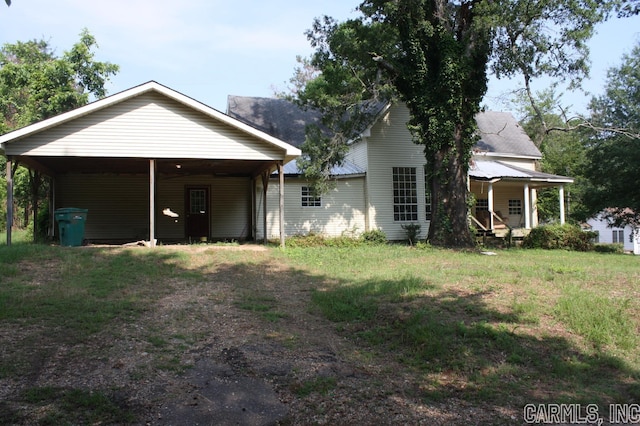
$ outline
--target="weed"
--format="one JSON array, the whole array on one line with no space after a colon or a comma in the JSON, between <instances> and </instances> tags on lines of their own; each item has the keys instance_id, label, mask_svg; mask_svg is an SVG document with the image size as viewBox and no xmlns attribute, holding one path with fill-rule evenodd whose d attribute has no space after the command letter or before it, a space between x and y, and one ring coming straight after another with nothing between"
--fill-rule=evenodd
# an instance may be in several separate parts
<instances>
[{"instance_id":1,"label":"weed","mask_svg":"<svg viewBox=\"0 0 640 426\"><path fill-rule=\"evenodd\" d=\"M328 377L320 376L310 380L306 381L292 385L292 390L296 395L300 397L304 397L308 396L313 393L318 393L324 395L328 394L331 390L335 388L337 384L337 380L333 377Z\"/></svg>"}]
</instances>

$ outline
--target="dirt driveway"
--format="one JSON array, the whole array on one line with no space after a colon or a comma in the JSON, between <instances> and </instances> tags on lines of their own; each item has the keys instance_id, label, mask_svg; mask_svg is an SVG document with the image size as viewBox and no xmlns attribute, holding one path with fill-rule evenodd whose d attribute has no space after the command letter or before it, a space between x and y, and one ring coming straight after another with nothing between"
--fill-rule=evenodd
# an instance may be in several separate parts
<instances>
[{"instance_id":1,"label":"dirt driveway","mask_svg":"<svg viewBox=\"0 0 640 426\"><path fill-rule=\"evenodd\" d=\"M252 246L251 262L231 263L225 260L193 278L182 280L173 278L157 285L172 288L135 321L115 321L112 327L78 344L65 344L51 332L37 329L0 330L1 356L9 356L12 348L24 347L22 342L35 339L30 361L40 366L27 377L0 380L0 420L11 411L18 424L38 424L46 408L26 405L20 398L22 390L29 386L82 389L100 391L134 416L124 423L155 425L288 425L325 424L330 425L433 424L519 424L519 413L485 405L476 405L453 398L438 403L421 399L421 382L412 371L348 339L338 331L338 327L315 311L310 301L311 291L318 283L314 278L291 268L285 260L266 250ZM205 262L216 256L211 250L195 247L181 250L193 250Z\"/></svg>"}]
</instances>

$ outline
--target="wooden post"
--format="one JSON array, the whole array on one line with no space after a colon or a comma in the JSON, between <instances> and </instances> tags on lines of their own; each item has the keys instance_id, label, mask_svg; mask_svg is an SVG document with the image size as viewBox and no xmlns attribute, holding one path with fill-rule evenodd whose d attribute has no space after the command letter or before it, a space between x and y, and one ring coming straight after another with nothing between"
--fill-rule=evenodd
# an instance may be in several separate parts
<instances>
[{"instance_id":1,"label":"wooden post","mask_svg":"<svg viewBox=\"0 0 640 426\"><path fill-rule=\"evenodd\" d=\"M12 165L13 161L13 156L7 156L6 169L7 195L6 205L7 209L6 219L6 228L7 226L6 235L6 240L7 246L10 246L12 241L13 213L13 197L14 193L13 184L13 169Z\"/></svg>"},{"instance_id":2,"label":"wooden post","mask_svg":"<svg viewBox=\"0 0 640 426\"><path fill-rule=\"evenodd\" d=\"M564 185L559 186L559 193L560 213L560 223L562 226L565 222L565 210L564 189Z\"/></svg>"},{"instance_id":3,"label":"wooden post","mask_svg":"<svg viewBox=\"0 0 640 426\"><path fill-rule=\"evenodd\" d=\"M491 231L493 232L494 228L494 216L493 218L494 210L494 200L493 183L490 181L488 184L488 209L490 213L489 216L489 226Z\"/></svg>"},{"instance_id":4,"label":"wooden post","mask_svg":"<svg viewBox=\"0 0 640 426\"><path fill-rule=\"evenodd\" d=\"M525 229L531 229L531 222L530 193L529 184L525 182L524 189L524 199L525 221Z\"/></svg>"},{"instance_id":5,"label":"wooden post","mask_svg":"<svg viewBox=\"0 0 640 426\"><path fill-rule=\"evenodd\" d=\"M276 167L278 167L279 183L279 221L280 243L281 249L285 247L284 222L284 179L283 164L281 160Z\"/></svg>"},{"instance_id":6,"label":"wooden post","mask_svg":"<svg viewBox=\"0 0 640 426\"><path fill-rule=\"evenodd\" d=\"M269 180L269 170L262 173L263 193L263 243L266 245L268 241L267 234L267 192Z\"/></svg>"},{"instance_id":7,"label":"wooden post","mask_svg":"<svg viewBox=\"0 0 640 426\"><path fill-rule=\"evenodd\" d=\"M150 246L151 248L155 247L155 206L156 166L156 160L151 159L149 163L149 173L150 179L149 194L150 198L149 207L149 212L150 216L149 221L149 232Z\"/></svg>"}]
</instances>

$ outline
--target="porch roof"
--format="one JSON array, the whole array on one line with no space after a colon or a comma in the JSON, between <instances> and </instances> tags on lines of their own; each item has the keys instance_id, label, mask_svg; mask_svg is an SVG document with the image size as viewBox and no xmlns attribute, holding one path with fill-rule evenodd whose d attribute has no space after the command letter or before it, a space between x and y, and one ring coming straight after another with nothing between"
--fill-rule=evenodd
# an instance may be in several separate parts
<instances>
[{"instance_id":1,"label":"porch roof","mask_svg":"<svg viewBox=\"0 0 640 426\"><path fill-rule=\"evenodd\" d=\"M475 160L469 171L469 175L472 180L485 181L491 181L495 182L503 180L522 181L541 184L556 185L573 183L573 178L530 170L507 164L503 162L499 161Z\"/></svg>"}]
</instances>

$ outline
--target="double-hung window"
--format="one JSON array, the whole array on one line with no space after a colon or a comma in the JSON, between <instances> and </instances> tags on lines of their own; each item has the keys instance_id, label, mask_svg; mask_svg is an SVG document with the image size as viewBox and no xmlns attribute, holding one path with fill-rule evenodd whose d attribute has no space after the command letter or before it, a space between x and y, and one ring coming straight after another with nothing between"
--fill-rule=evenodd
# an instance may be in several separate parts
<instances>
[{"instance_id":1,"label":"double-hung window","mask_svg":"<svg viewBox=\"0 0 640 426\"><path fill-rule=\"evenodd\" d=\"M620 229L614 229L612 232L612 242L615 243L624 243L624 230Z\"/></svg>"}]
</instances>

